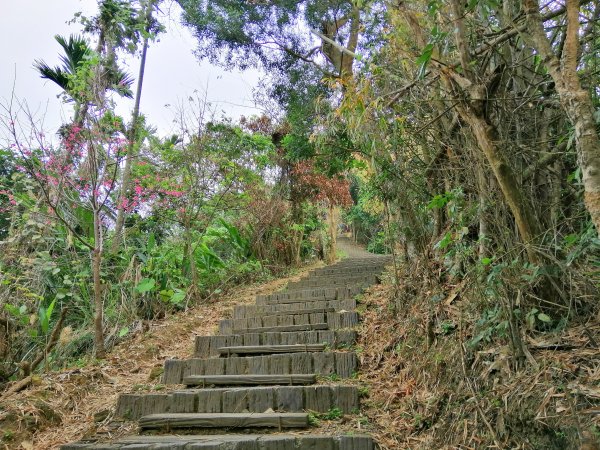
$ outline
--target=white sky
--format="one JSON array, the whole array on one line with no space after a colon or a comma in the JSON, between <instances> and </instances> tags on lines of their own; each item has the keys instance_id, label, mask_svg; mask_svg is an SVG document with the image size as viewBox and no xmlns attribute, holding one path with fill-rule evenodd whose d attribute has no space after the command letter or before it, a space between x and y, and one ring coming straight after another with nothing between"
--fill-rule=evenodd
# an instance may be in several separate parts
<instances>
[{"instance_id":1,"label":"white sky","mask_svg":"<svg viewBox=\"0 0 600 450\"><path fill-rule=\"evenodd\" d=\"M57 34L66 35L77 34L81 28L76 24L66 24L78 10L90 17L97 12L97 0L0 0L0 102L6 104L14 88L16 97L27 102L30 109L45 117L44 128L50 132L72 115L71 105L64 104L56 97L61 91L54 83L40 78L32 66L35 59L42 59L52 67L59 64L58 56L62 50L53 37ZM219 116L222 110L227 116L237 119L242 115L260 114L252 99L252 88L257 84L260 74L256 69L241 73L237 71L227 71L211 65L206 61L199 62L192 53L195 47L195 41L189 30L180 25L180 13L178 7L164 2L171 18L161 17L161 21L168 29L160 37L160 41L152 44L148 52L141 104L141 110L148 118L148 123L157 127L161 135L176 131L173 122L176 105L187 102L188 97L196 90L208 93L208 99L216 108ZM117 112L129 122L133 101L119 100ZM127 69L137 80L139 60L129 60Z\"/></svg>"}]
</instances>

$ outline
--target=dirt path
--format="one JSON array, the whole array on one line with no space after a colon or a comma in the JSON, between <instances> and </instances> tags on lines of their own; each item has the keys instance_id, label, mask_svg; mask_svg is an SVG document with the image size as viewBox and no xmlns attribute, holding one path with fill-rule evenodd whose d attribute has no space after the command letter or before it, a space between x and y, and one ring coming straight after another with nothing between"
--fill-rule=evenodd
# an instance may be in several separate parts
<instances>
[{"instance_id":1,"label":"dirt path","mask_svg":"<svg viewBox=\"0 0 600 450\"><path fill-rule=\"evenodd\" d=\"M347 258L357 258L373 256L373 254L367 251L362 247L353 242L351 238L344 236L340 236L337 240L338 251L342 252Z\"/></svg>"}]
</instances>

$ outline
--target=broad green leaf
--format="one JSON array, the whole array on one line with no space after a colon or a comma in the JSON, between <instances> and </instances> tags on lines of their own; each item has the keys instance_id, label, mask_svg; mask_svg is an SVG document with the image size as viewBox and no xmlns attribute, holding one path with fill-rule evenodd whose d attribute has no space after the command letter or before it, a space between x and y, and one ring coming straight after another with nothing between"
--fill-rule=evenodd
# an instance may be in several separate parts
<instances>
[{"instance_id":1,"label":"broad green leaf","mask_svg":"<svg viewBox=\"0 0 600 450\"><path fill-rule=\"evenodd\" d=\"M540 321L547 323L551 323L552 321L551 317L543 313L541 313L537 316Z\"/></svg>"},{"instance_id":2,"label":"broad green leaf","mask_svg":"<svg viewBox=\"0 0 600 450\"><path fill-rule=\"evenodd\" d=\"M176 290L176 291L172 296L170 300L171 302L175 304L179 304L185 299L186 295L186 294L184 291L180 290Z\"/></svg>"},{"instance_id":3,"label":"broad green leaf","mask_svg":"<svg viewBox=\"0 0 600 450\"><path fill-rule=\"evenodd\" d=\"M434 248L443 249L447 248L453 241L452 236L453 235L449 232L444 235L444 236L439 242L435 244Z\"/></svg>"},{"instance_id":4,"label":"broad green leaf","mask_svg":"<svg viewBox=\"0 0 600 450\"><path fill-rule=\"evenodd\" d=\"M150 291L155 287L156 283L155 279L149 278L145 278L140 281L140 283L134 288L137 292L142 294Z\"/></svg>"}]
</instances>

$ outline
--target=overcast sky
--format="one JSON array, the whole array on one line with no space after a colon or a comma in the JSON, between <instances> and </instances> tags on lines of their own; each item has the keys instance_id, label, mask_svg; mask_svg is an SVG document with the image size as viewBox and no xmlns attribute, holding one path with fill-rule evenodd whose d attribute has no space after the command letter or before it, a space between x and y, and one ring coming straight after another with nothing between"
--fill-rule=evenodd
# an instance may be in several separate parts
<instances>
[{"instance_id":1,"label":"overcast sky","mask_svg":"<svg viewBox=\"0 0 600 450\"><path fill-rule=\"evenodd\" d=\"M13 90L17 98L26 101L30 109L45 117L45 130L54 130L72 114L71 106L63 104L57 96L61 91L54 83L40 78L32 66L35 59L42 59L51 66L59 65L58 55L62 49L54 39L55 34L67 35L78 33L80 26L67 23L78 10L89 16L94 15L97 10L97 0L0 0L0 44L1 48L0 85L0 102L6 104ZM152 125L157 126L162 135L174 130L173 119L176 105L187 100L195 90L203 92L207 89L209 101L213 103L218 112L224 111L227 116L237 119L242 115L260 114L252 99L252 91L260 76L259 71L227 71L211 65L205 61L199 62L194 56L195 41L190 32L180 24L180 14L176 6L170 5L169 17L161 17L168 30L160 36L160 42L153 43L149 49L142 96L141 109ZM118 112L128 120L133 102L119 101ZM138 60L130 60L128 71L137 78Z\"/></svg>"}]
</instances>

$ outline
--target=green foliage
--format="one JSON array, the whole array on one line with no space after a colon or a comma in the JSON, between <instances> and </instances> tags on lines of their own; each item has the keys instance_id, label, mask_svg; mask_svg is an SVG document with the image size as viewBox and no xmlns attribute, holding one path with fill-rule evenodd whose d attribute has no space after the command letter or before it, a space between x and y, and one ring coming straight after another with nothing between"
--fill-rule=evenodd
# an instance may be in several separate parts
<instances>
[{"instance_id":1,"label":"green foliage","mask_svg":"<svg viewBox=\"0 0 600 450\"><path fill-rule=\"evenodd\" d=\"M91 48L83 37L71 35L68 39L56 34L55 38L64 51L60 58L62 65L52 68L43 61L36 61L34 65L41 77L54 82L65 91L65 100L72 99L80 103L91 100L85 96L88 96L94 79L94 68L101 63L101 59ZM107 83L109 87L123 97L133 98L131 87L133 80L127 73L116 67L110 67L107 71L108 76Z\"/></svg>"},{"instance_id":2,"label":"green foliage","mask_svg":"<svg viewBox=\"0 0 600 450\"><path fill-rule=\"evenodd\" d=\"M480 318L476 323L476 330L478 330L477 334L469 341L469 346L474 348L481 342L490 342L495 337L505 337L509 327L508 321L504 318L501 310L498 306L492 309L485 310Z\"/></svg>"},{"instance_id":3,"label":"green foliage","mask_svg":"<svg viewBox=\"0 0 600 450\"><path fill-rule=\"evenodd\" d=\"M338 420L342 418L343 414L342 410L336 407L334 407L323 413L309 412L309 416L308 418L310 426L320 426L320 420Z\"/></svg>"},{"instance_id":4,"label":"green foliage","mask_svg":"<svg viewBox=\"0 0 600 450\"><path fill-rule=\"evenodd\" d=\"M144 278L138 284L135 288L135 289L138 293L143 294L152 290L153 290L156 284L155 280L151 278Z\"/></svg>"}]
</instances>

